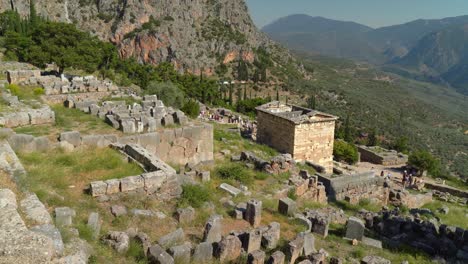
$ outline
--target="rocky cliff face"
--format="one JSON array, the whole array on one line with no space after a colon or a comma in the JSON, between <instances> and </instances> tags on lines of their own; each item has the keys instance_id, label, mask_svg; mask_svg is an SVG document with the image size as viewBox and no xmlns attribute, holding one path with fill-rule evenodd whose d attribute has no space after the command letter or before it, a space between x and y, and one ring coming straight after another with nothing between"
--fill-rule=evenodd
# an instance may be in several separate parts
<instances>
[{"instance_id":1,"label":"rocky cliff face","mask_svg":"<svg viewBox=\"0 0 468 264\"><path fill-rule=\"evenodd\" d=\"M104 40L108 40L116 44L122 57L126 58L133 57L143 63L157 64L161 62L171 62L181 71L186 70L198 74L202 70L208 74L213 73L216 67L236 60L241 57L249 61L253 61L255 57L255 49L259 47L265 47L272 52L278 52L278 47L272 42L255 27L250 17L244 0L35 0L37 13L54 21L74 23L81 29L89 31ZM23 16L29 15L29 0L0 0L0 12L14 8ZM291 56L283 51L286 56L278 56L286 60Z\"/></svg>"}]
</instances>

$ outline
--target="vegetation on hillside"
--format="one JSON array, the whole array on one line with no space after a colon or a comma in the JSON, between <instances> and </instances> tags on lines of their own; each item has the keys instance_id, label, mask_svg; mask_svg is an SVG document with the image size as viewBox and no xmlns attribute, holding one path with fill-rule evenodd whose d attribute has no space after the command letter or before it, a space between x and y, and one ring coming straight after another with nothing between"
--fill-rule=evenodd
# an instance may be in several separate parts
<instances>
[{"instance_id":1,"label":"vegetation on hillside","mask_svg":"<svg viewBox=\"0 0 468 264\"><path fill-rule=\"evenodd\" d=\"M336 136L352 143L368 144L369 136L375 130L377 142L384 147L391 148L396 146L402 151L409 152L417 150L426 150L440 160L442 165L434 177L447 177L452 173L462 178L468 178L467 151L468 139L464 133L468 128L468 117L466 113L468 102L457 93L447 88L430 84L410 80L394 75L381 72L368 65L360 65L346 60L317 57L309 57L304 60L304 66L310 71L314 72L312 80L291 80L288 85L292 89L298 93L313 96L317 110L329 112L343 118L339 121Z\"/></svg>"}]
</instances>

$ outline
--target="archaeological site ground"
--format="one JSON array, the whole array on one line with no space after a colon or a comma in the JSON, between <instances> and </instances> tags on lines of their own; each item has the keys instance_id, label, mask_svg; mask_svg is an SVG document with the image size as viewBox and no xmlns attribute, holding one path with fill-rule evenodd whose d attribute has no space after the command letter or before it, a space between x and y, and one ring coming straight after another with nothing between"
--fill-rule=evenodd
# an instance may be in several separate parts
<instances>
[{"instance_id":1,"label":"archaeological site ground","mask_svg":"<svg viewBox=\"0 0 468 264\"><path fill-rule=\"evenodd\" d=\"M28 64L8 63L1 77L0 124L0 263L326 263L358 263L373 264L396 263L430 263L434 260L465 264L468 260L468 190L433 180L416 172L410 183L402 185L402 172L416 169L407 167L408 155L376 147L358 146L360 161L353 165L333 160L334 144L342 144L335 137L335 123L340 117L274 100L256 108L256 120L226 109L202 106L198 118L190 118L182 111L165 105L156 95L142 95L93 76L62 76L50 75Z\"/></svg>"}]
</instances>

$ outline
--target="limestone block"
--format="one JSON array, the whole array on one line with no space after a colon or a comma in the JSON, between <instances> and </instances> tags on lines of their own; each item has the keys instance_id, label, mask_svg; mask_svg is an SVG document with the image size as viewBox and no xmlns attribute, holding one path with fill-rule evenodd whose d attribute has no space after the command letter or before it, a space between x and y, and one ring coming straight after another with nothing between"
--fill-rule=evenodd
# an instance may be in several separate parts
<instances>
[{"instance_id":1,"label":"limestone block","mask_svg":"<svg viewBox=\"0 0 468 264\"><path fill-rule=\"evenodd\" d=\"M81 137L80 132L76 131L71 131L67 132L63 132L60 134L59 141L66 141L77 147L81 145Z\"/></svg>"},{"instance_id":2,"label":"limestone block","mask_svg":"<svg viewBox=\"0 0 468 264\"><path fill-rule=\"evenodd\" d=\"M68 207L58 207L56 208L55 209L55 219L56 225L60 227L65 226L71 226L73 223L73 217L77 216L76 215L76 212Z\"/></svg>"},{"instance_id":3,"label":"limestone block","mask_svg":"<svg viewBox=\"0 0 468 264\"><path fill-rule=\"evenodd\" d=\"M191 259L191 246L190 242L187 242L182 245L171 247L169 250L170 255L173 257L175 263L185 264L189 264Z\"/></svg>"},{"instance_id":4,"label":"limestone block","mask_svg":"<svg viewBox=\"0 0 468 264\"><path fill-rule=\"evenodd\" d=\"M178 245L183 244L183 243L185 239L185 234L182 228L180 228L162 237L158 240L158 244L162 247L166 249Z\"/></svg>"},{"instance_id":5,"label":"limestone block","mask_svg":"<svg viewBox=\"0 0 468 264\"><path fill-rule=\"evenodd\" d=\"M249 222L253 227L257 227L260 226L261 222L262 204L262 202L257 200L250 200L247 204L247 206L245 216L245 220Z\"/></svg>"},{"instance_id":6,"label":"limestone block","mask_svg":"<svg viewBox=\"0 0 468 264\"><path fill-rule=\"evenodd\" d=\"M176 217L177 221L181 224L188 224L193 222L195 218L195 209L191 207L187 207L189 208L178 208L176 211Z\"/></svg>"},{"instance_id":7,"label":"limestone block","mask_svg":"<svg viewBox=\"0 0 468 264\"><path fill-rule=\"evenodd\" d=\"M15 195L11 190L7 189L0 189L0 209L7 206L11 206L15 208L17 208L16 196Z\"/></svg>"},{"instance_id":8,"label":"limestone block","mask_svg":"<svg viewBox=\"0 0 468 264\"><path fill-rule=\"evenodd\" d=\"M101 223L99 215L99 213L93 212L89 215L87 223L88 228L89 227L93 234L93 238L96 239L100 236L99 235L101 228Z\"/></svg>"},{"instance_id":9,"label":"limestone block","mask_svg":"<svg viewBox=\"0 0 468 264\"><path fill-rule=\"evenodd\" d=\"M107 191L108 186L105 182L101 181L95 181L90 184L90 190L93 197L97 197L105 195Z\"/></svg>"},{"instance_id":10,"label":"limestone block","mask_svg":"<svg viewBox=\"0 0 468 264\"><path fill-rule=\"evenodd\" d=\"M248 259L247 263L250 264L264 264L266 255L264 251L258 250L252 252L248 254Z\"/></svg>"},{"instance_id":11,"label":"limestone block","mask_svg":"<svg viewBox=\"0 0 468 264\"><path fill-rule=\"evenodd\" d=\"M144 183L144 187L145 191L149 194L152 194L159 190L163 184L167 179L167 174L163 171L154 171L156 172L145 173L141 175L143 179Z\"/></svg>"},{"instance_id":12,"label":"limestone block","mask_svg":"<svg viewBox=\"0 0 468 264\"><path fill-rule=\"evenodd\" d=\"M275 251L270 257L266 263L269 264L284 264L285 262L285 254L283 252L279 251Z\"/></svg>"},{"instance_id":13,"label":"limestone block","mask_svg":"<svg viewBox=\"0 0 468 264\"><path fill-rule=\"evenodd\" d=\"M262 246L267 249L272 249L276 248L280 239L280 224L276 222L273 222L268 225L267 230L263 232L262 237Z\"/></svg>"},{"instance_id":14,"label":"limestone block","mask_svg":"<svg viewBox=\"0 0 468 264\"><path fill-rule=\"evenodd\" d=\"M224 237L219 244L218 248L218 252L217 255L222 263L236 260L241 254L242 250L242 243L239 239L239 238L233 235L229 235L229 236Z\"/></svg>"},{"instance_id":15,"label":"limestone block","mask_svg":"<svg viewBox=\"0 0 468 264\"><path fill-rule=\"evenodd\" d=\"M120 180L121 192L125 193L128 192L135 191L139 189L143 189L144 187L144 181L143 177L139 176L130 176L132 177L127 177Z\"/></svg>"},{"instance_id":16,"label":"limestone block","mask_svg":"<svg viewBox=\"0 0 468 264\"><path fill-rule=\"evenodd\" d=\"M41 225L50 224L52 223L52 220L46 208L42 202L38 199L37 195L33 193L34 194L28 194L26 198L21 201L20 204L22 210L26 215L27 218L35 222L35 224Z\"/></svg>"},{"instance_id":17,"label":"limestone block","mask_svg":"<svg viewBox=\"0 0 468 264\"><path fill-rule=\"evenodd\" d=\"M262 237L262 233L261 229L254 229L249 231L242 234L241 234L240 238L242 242L243 248L243 249L248 253L252 252L261 248Z\"/></svg>"},{"instance_id":18,"label":"limestone block","mask_svg":"<svg viewBox=\"0 0 468 264\"><path fill-rule=\"evenodd\" d=\"M110 195L115 194L120 192L120 180L116 179L109 179L111 180L107 180L103 182L107 185L105 194L108 195Z\"/></svg>"},{"instance_id":19,"label":"limestone block","mask_svg":"<svg viewBox=\"0 0 468 264\"><path fill-rule=\"evenodd\" d=\"M196 246L196 247L192 257L192 262L195 263L210 263L213 259L213 247L212 243L208 242L203 242Z\"/></svg>"},{"instance_id":20,"label":"limestone block","mask_svg":"<svg viewBox=\"0 0 468 264\"><path fill-rule=\"evenodd\" d=\"M345 237L352 240L355 239L359 241L363 240L364 234L365 226L364 222L360 219L355 217L350 217L348 220L346 227L346 233Z\"/></svg>"},{"instance_id":21,"label":"limestone block","mask_svg":"<svg viewBox=\"0 0 468 264\"><path fill-rule=\"evenodd\" d=\"M46 225L41 225L31 228L31 231L41 234L42 234L52 239L54 245L55 251L55 255L58 256L62 256L62 255L64 251L64 245L60 231L53 225L51 224L44 224Z\"/></svg>"},{"instance_id":22,"label":"limestone block","mask_svg":"<svg viewBox=\"0 0 468 264\"><path fill-rule=\"evenodd\" d=\"M166 115L162 118L161 122L163 126L169 126L174 125L174 120L172 115L168 114Z\"/></svg>"},{"instance_id":23,"label":"limestone block","mask_svg":"<svg viewBox=\"0 0 468 264\"><path fill-rule=\"evenodd\" d=\"M234 196L236 196L240 194L241 192L242 191L238 189L233 186L226 183L222 183L219 187L221 189L225 191Z\"/></svg>"},{"instance_id":24,"label":"limestone block","mask_svg":"<svg viewBox=\"0 0 468 264\"><path fill-rule=\"evenodd\" d=\"M107 244L111 246L119 253L123 253L127 252L129 246L130 240L129 235L124 232L110 231L104 239L103 241Z\"/></svg>"},{"instance_id":25,"label":"limestone block","mask_svg":"<svg viewBox=\"0 0 468 264\"><path fill-rule=\"evenodd\" d=\"M279 213L280 213L287 216L291 216L295 214L296 212L296 202L293 200L287 197L286 197L279 200L278 209Z\"/></svg>"},{"instance_id":26,"label":"limestone block","mask_svg":"<svg viewBox=\"0 0 468 264\"><path fill-rule=\"evenodd\" d=\"M212 215L208 220L205 226L203 241L212 243L221 241L222 233L222 216L218 215Z\"/></svg>"}]
</instances>

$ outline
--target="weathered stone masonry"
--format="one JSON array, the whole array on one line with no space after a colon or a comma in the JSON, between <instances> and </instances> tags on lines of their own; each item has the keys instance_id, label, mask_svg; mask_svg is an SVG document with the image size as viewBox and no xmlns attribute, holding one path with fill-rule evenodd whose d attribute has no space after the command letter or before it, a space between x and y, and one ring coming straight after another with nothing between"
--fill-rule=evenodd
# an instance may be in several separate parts
<instances>
[{"instance_id":1,"label":"weathered stone masonry","mask_svg":"<svg viewBox=\"0 0 468 264\"><path fill-rule=\"evenodd\" d=\"M257 107L257 141L275 148L279 151L285 153L290 153L296 161L309 161L325 168L325 173L333 173L333 149L335 122L338 118L334 116L309 109L300 107L282 104L279 102L273 102Z\"/></svg>"}]
</instances>

